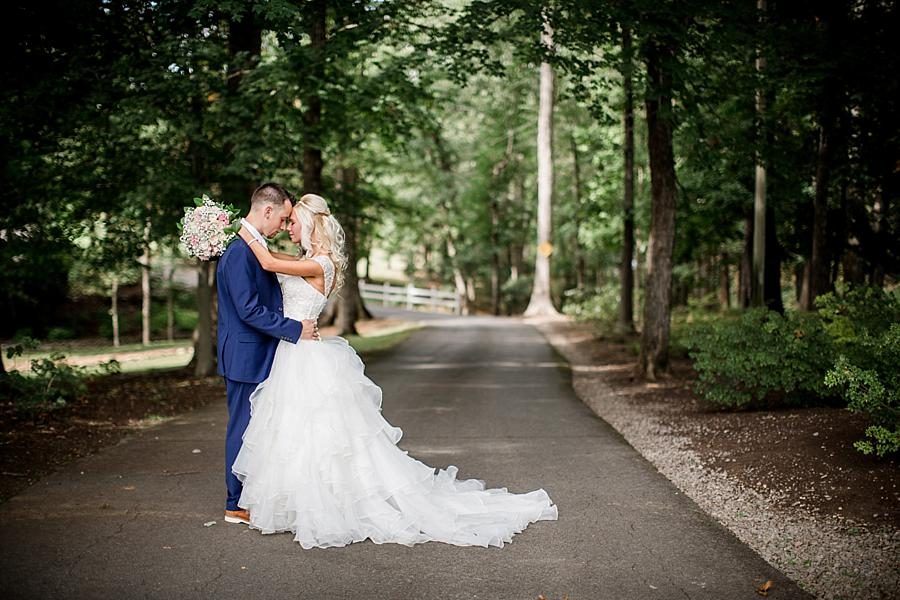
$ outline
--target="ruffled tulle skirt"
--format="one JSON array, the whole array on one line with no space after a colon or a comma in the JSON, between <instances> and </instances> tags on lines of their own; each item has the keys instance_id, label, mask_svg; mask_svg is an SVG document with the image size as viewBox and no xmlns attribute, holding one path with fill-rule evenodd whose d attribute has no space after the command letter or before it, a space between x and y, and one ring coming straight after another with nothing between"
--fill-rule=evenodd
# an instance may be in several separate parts
<instances>
[{"instance_id":1,"label":"ruffled tulle skirt","mask_svg":"<svg viewBox=\"0 0 900 600\"><path fill-rule=\"evenodd\" d=\"M364 364L343 338L327 338L321 342L279 343L269 378L251 395L251 419L243 439L243 446L231 470L244 482L239 505L251 512L251 527L270 533L290 531L303 548L342 546L369 538L376 543L397 543L409 545L435 540L461 546L503 546L535 520L557 520L557 508L543 489L521 494L510 494L506 488L486 489L483 480L458 480L456 466L437 470L415 459L396 446L403 432L386 421L381 414L382 390L364 375Z\"/></svg>"}]
</instances>

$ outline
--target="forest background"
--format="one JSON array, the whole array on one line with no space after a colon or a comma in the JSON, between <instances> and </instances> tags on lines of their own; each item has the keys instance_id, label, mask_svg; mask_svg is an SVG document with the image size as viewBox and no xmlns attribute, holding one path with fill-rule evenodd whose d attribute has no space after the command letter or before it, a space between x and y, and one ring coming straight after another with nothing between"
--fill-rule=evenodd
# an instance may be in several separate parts
<instances>
[{"instance_id":1,"label":"forest background","mask_svg":"<svg viewBox=\"0 0 900 600\"><path fill-rule=\"evenodd\" d=\"M212 263L190 263L179 248L177 223L191 199L204 193L243 208L256 184L275 179L294 191L324 194L345 227L352 264L361 264L326 315L346 335L367 314L356 285L376 248L405 258L410 282L456 290L467 312L499 315L568 313L633 341L637 374L650 379L666 377L671 355L689 355L697 372L698 392L715 406L838 403L869 416L872 425L857 448L881 455L900 450L900 144L898 8L889 1L531 1L140 1L77 0L4 4L4 103L0 111L3 184L0 188L0 338L9 357L25 353L40 340L105 337L151 343L193 335L193 371L199 377L214 373L214 287ZM65 404L80 375L57 356L33 364L32 374L2 373L3 395L24 406ZM197 286L178 287L175 268L195 270Z\"/></svg>"}]
</instances>

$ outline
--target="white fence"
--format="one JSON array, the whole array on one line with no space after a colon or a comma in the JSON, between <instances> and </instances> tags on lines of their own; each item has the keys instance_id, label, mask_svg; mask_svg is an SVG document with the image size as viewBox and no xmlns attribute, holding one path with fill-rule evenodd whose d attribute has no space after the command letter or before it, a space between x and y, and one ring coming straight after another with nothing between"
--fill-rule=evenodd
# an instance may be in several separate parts
<instances>
[{"instance_id":1,"label":"white fence","mask_svg":"<svg viewBox=\"0 0 900 600\"><path fill-rule=\"evenodd\" d=\"M417 288L410 284L406 286L393 286L387 283L375 284L360 280L359 287L363 299L367 301L377 301L383 305L392 304L401 305L408 309L427 307L434 311L440 309L449 310L456 314L461 314L461 301L455 292L432 289Z\"/></svg>"}]
</instances>

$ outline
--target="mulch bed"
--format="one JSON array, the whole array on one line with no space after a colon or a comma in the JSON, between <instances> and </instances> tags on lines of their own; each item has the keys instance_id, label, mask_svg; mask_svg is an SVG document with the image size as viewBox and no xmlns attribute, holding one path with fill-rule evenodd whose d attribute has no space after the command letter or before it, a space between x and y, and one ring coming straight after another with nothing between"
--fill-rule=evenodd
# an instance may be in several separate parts
<instances>
[{"instance_id":1,"label":"mulch bed","mask_svg":"<svg viewBox=\"0 0 900 600\"><path fill-rule=\"evenodd\" d=\"M137 374L116 374L88 381L88 391L82 398L62 408L32 412L18 411L11 401L0 405L0 502L8 499L66 463L116 443L125 436L145 426L155 418L173 416L216 402L225 402L224 381L219 377L195 378L190 368Z\"/></svg>"},{"instance_id":2,"label":"mulch bed","mask_svg":"<svg viewBox=\"0 0 900 600\"><path fill-rule=\"evenodd\" d=\"M665 407L661 413L676 435L687 437L705 465L722 470L751 488L776 492L782 506L825 515L840 516L862 523L900 526L900 461L897 457L879 458L862 454L853 447L853 442L862 438L868 420L838 407L774 408L763 410L723 411L712 408L697 397L692 388L696 376L687 358L672 359L672 375L663 381L648 383L634 376L635 340L603 336L580 343L595 365L605 365L604 381L633 402Z\"/></svg>"}]
</instances>

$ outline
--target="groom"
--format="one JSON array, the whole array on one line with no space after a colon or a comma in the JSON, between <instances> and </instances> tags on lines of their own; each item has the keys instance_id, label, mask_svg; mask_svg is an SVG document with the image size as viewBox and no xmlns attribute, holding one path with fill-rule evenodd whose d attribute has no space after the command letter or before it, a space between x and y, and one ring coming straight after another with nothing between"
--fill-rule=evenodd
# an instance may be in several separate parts
<instances>
[{"instance_id":1,"label":"groom","mask_svg":"<svg viewBox=\"0 0 900 600\"><path fill-rule=\"evenodd\" d=\"M250 418L249 397L259 383L268 377L279 339L295 343L300 339L318 340L317 323L313 320L298 321L284 317L282 293L275 274L263 270L246 242L239 237L226 250L219 261L217 269L218 311L218 374L225 377L229 417L226 436L225 475L227 494L225 513L225 522L249 524L249 513L237 505L243 486L231 470L242 444L242 438ZM290 195L277 183L265 183L252 192L250 212L240 222L260 244L266 245L266 240L284 229L292 209Z\"/></svg>"}]
</instances>

